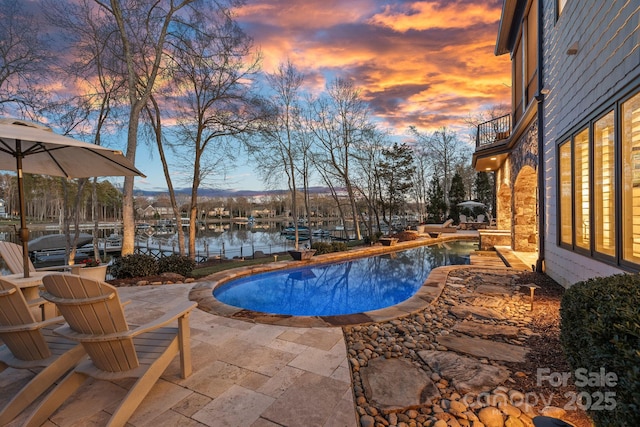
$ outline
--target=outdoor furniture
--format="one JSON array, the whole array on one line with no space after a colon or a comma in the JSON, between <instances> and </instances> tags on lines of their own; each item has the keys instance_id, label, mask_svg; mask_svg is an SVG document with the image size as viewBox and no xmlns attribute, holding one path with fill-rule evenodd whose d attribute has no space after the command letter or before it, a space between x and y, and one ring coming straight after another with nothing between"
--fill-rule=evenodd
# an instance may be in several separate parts
<instances>
[{"instance_id":1,"label":"outdoor furniture","mask_svg":"<svg viewBox=\"0 0 640 427\"><path fill-rule=\"evenodd\" d=\"M79 270L84 265L73 265L55 266L36 269L30 259L28 263L29 273L29 277L24 277L22 247L13 243L4 241L0 241L0 255L9 269L13 274L2 277L19 287L27 301L34 300L39 298L39 291L42 284L43 277L53 271L60 271L65 270L77 274ZM44 301L42 308L42 313L40 320L57 316L54 306Z\"/></svg>"},{"instance_id":2,"label":"outdoor furniture","mask_svg":"<svg viewBox=\"0 0 640 427\"><path fill-rule=\"evenodd\" d=\"M23 259L23 248L17 244L5 241L0 241L0 257L2 257L9 270L14 274L24 274ZM68 270L75 272L83 265L64 265L47 267L36 269L30 259L28 265L30 276L34 273ZM48 273L42 273L41 276L42 276Z\"/></svg>"},{"instance_id":3,"label":"outdoor furniture","mask_svg":"<svg viewBox=\"0 0 640 427\"><path fill-rule=\"evenodd\" d=\"M59 379L78 363L86 354L82 346L77 343L58 336L53 333L53 329L61 325L65 319L60 317L40 322L35 319L31 311L31 307L16 285L4 279L0 279L0 338L4 344L0 349L0 367L3 372L8 367L19 369L27 369L44 368L36 375L7 403L0 410L0 425L6 425L50 387L53 383ZM43 300L33 302L34 305L42 304Z\"/></svg>"},{"instance_id":4,"label":"outdoor furniture","mask_svg":"<svg viewBox=\"0 0 640 427\"><path fill-rule=\"evenodd\" d=\"M480 223L484 223L485 217L485 215L481 214L480 213L477 217L475 222Z\"/></svg>"},{"instance_id":5,"label":"outdoor furniture","mask_svg":"<svg viewBox=\"0 0 640 427\"><path fill-rule=\"evenodd\" d=\"M179 352L182 379L191 375L190 332L188 320L191 310L198 305L194 302L186 301L158 319L133 329L129 329L116 288L106 283L70 274L50 274L43 279L46 291L43 298L55 303L68 324L57 329L55 333L72 340L81 342L91 359L81 363L48 394L30 416L25 425L30 426L40 426L89 377L101 380L115 380L127 378L136 378L135 382L112 415L108 425L124 425L174 358ZM167 326L177 320L178 326Z\"/></svg>"},{"instance_id":6,"label":"outdoor furniture","mask_svg":"<svg viewBox=\"0 0 640 427\"><path fill-rule=\"evenodd\" d=\"M441 224L425 224L424 229L424 233L431 233L435 232L442 233L454 233L457 231L457 227L453 226L453 219L449 219Z\"/></svg>"},{"instance_id":7,"label":"outdoor furniture","mask_svg":"<svg viewBox=\"0 0 640 427\"><path fill-rule=\"evenodd\" d=\"M467 219L466 215L462 214L460 214L459 217L459 223L466 223L467 221Z\"/></svg>"}]
</instances>

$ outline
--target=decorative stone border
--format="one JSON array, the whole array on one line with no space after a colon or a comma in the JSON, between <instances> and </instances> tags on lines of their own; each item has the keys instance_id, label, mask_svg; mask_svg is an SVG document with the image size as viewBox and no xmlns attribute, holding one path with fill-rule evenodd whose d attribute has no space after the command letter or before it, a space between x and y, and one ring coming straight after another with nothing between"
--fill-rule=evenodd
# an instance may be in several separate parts
<instances>
[{"instance_id":1,"label":"decorative stone border","mask_svg":"<svg viewBox=\"0 0 640 427\"><path fill-rule=\"evenodd\" d=\"M432 270L420 289L410 298L393 306L371 311L346 315L328 316L297 316L262 313L225 304L216 299L213 294L214 289L230 280L264 272L299 267L302 263L311 264L322 264L349 259L364 257L399 251L421 246L436 244L444 241L461 240L471 240L475 236L467 235L450 235L438 238L423 238L411 241L397 243L393 248L380 246L316 256L306 261L283 261L247 267L241 267L223 271L208 276L206 280L197 283L189 292L189 300L197 302L199 309L216 315L258 323L297 327L333 327L386 321L410 315L423 309L437 299L444 288L448 274L452 270L466 267L461 265L439 267Z\"/></svg>"}]
</instances>

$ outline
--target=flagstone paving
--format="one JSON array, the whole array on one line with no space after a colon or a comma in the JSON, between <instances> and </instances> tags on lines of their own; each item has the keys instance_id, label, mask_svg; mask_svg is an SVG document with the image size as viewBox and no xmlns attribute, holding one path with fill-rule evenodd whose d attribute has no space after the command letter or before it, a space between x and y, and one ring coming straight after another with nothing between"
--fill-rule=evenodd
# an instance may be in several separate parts
<instances>
[{"instance_id":1,"label":"flagstone paving","mask_svg":"<svg viewBox=\"0 0 640 427\"><path fill-rule=\"evenodd\" d=\"M491 360L514 362L524 362L526 357L527 349L521 346L504 343L476 337L456 336L447 335L438 338L437 342L451 350L471 355L480 358L485 358Z\"/></svg>"}]
</instances>

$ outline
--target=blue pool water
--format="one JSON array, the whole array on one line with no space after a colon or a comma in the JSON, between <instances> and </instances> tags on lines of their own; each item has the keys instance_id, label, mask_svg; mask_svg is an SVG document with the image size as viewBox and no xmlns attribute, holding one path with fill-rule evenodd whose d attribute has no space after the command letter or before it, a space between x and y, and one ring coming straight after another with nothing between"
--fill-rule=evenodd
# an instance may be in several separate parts
<instances>
[{"instance_id":1,"label":"blue pool water","mask_svg":"<svg viewBox=\"0 0 640 427\"><path fill-rule=\"evenodd\" d=\"M383 308L397 304L413 296L422 285L433 268L446 265L469 264L469 253L477 249L477 242L455 241L432 246L428 246L377 256L350 260L339 263L309 266L263 273L230 281L215 289L213 293L216 299L226 304L264 313L305 316L324 316L353 314Z\"/></svg>"}]
</instances>

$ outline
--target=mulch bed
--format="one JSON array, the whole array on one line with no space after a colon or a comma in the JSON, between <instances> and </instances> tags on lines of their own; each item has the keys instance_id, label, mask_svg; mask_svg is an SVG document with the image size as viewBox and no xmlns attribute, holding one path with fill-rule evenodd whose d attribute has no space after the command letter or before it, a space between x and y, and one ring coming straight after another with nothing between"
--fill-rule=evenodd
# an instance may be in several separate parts
<instances>
[{"instance_id":1,"label":"mulch bed","mask_svg":"<svg viewBox=\"0 0 640 427\"><path fill-rule=\"evenodd\" d=\"M531 313L532 321L530 329L538 335L530 337L527 343L530 351L524 364L512 364L508 365L515 371L523 372L527 376L513 376L516 383L514 388L532 393L548 402L552 398L550 405L562 408L569 409L564 419L574 424L578 427L586 427L594 425L584 411L578 408L573 397L579 392L570 380L566 386L552 387L548 381L538 381L537 370L546 368L551 373L573 373L565 357L560 340L560 303L565 289L545 274L530 272L522 273L518 283L535 283L539 288L535 290L534 305Z\"/></svg>"}]
</instances>

